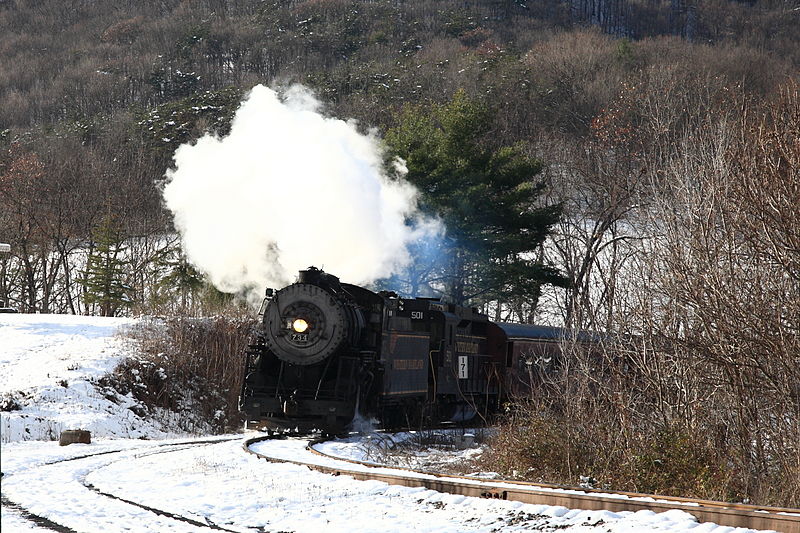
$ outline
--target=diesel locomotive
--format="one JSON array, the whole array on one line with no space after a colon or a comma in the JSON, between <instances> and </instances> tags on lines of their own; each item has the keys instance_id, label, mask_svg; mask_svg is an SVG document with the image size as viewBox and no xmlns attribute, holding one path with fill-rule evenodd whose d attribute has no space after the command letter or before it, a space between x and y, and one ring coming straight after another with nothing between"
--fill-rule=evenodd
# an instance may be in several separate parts
<instances>
[{"instance_id":1,"label":"diesel locomotive","mask_svg":"<svg viewBox=\"0 0 800 533\"><path fill-rule=\"evenodd\" d=\"M411 426L434 421L463 421L494 410L505 398L531 385L533 367L538 371L551 365L563 332L560 328L494 323L476 309L427 298L402 298L389 291L374 292L359 286L341 282L337 277L313 267L300 272L297 282L279 290L268 289L246 357L246 375L241 396L241 407L248 427L263 429L292 429L343 432L356 417L375 420L383 427Z\"/></svg>"}]
</instances>

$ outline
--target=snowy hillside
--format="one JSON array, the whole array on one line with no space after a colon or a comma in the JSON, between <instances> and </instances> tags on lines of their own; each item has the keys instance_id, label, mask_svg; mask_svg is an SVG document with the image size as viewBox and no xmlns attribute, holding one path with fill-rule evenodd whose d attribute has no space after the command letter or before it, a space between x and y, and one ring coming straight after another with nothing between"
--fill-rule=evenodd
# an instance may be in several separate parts
<instances>
[{"instance_id":1,"label":"snowy hillside","mask_svg":"<svg viewBox=\"0 0 800 533\"><path fill-rule=\"evenodd\" d=\"M87 429L96 437L147 438L163 438L176 435L170 428L170 420L176 415L168 413L151 413L139 406L130 394L120 395L105 378L122 359L131 354L130 340L116 333L134 323L135 319L55 315L0 314L0 433L3 443L18 441L57 439L62 429Z\"/></svg>"}]
</instances>

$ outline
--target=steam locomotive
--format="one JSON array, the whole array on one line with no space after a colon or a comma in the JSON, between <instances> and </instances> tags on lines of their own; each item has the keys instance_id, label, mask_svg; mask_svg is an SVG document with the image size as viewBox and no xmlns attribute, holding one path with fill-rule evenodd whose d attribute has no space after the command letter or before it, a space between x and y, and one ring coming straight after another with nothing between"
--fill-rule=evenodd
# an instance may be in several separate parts
<instances>
[{"instance_id":1,"label":"steam locomotive","mask_svg":"<svg viewBox=\"0 0 800 533\"><path fill-rule=\"evenodd\" d=\"M357 416L376 420L384 427L408 426L433 421L465 421L480 413L492 412L505 398L525 392L535 378L533 374L551 367L565 333L561 328L495 323L477 310L427 298L406 299L386 291L376 292L340 281L337 277L312 267L300 272L298 281L278 291L269 289L259 314L260 319L246 355L246 375L241 397L241 406L248 428L318 430L334 433L342 432Z\"/></svg>"}]
</instances>

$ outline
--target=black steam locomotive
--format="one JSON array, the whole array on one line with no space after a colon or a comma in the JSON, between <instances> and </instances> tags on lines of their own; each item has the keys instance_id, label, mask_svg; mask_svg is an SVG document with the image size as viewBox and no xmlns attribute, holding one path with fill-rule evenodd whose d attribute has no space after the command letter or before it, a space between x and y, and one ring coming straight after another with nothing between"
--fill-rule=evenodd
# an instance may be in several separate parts
<instances>
[{"instance_id":1,"label":"black steam locomotive","mask_svg":"<svg viewBox=\"0 0 800 533\"><path fill-rule=\"evenodd\" d=\"M246 373L241 402L248 426L263 429L321 429L332 433L344 430L356 416L378 420L383 427L409 426L430 421L464 421L479 413L492 412L503 399L530 385L533 372L551 365L564 331L559 328L494 323L477 310L426 298L403 299L391 292L374 292L358 286L339 282L338 278L313 267L300 272L299 281L278 291L269 290L260 313L261 319L248 350Z\"/></svg>"}]
</instances>

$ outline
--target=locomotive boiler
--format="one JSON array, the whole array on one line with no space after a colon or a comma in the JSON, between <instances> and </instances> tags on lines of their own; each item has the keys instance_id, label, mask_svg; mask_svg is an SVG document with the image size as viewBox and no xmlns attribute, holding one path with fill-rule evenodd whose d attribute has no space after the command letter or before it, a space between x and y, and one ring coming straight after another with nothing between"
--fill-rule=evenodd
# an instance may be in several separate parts
<instances>
[{"instance_id":1,"label":"locomotive boiler","mask_svg":"<svg viewBox=\"0 0 800 533\"><path fill-rule=\"evenodd\" d=\"M446 420L462 421L493 410L515 390L525 390L531 377L531 361L548 360L563 336L559 328L494 323L477 310L429 298L402 298L389 291L374 292L359 286L340 282L337 277L312 267L301 272L297 282L277 291L268 290L246 358L246 374L240 404L248 426L263 429L286 429L342 431L357 417L377 420L382 427L411 426Z\"/></svg>"}]
</instances>

